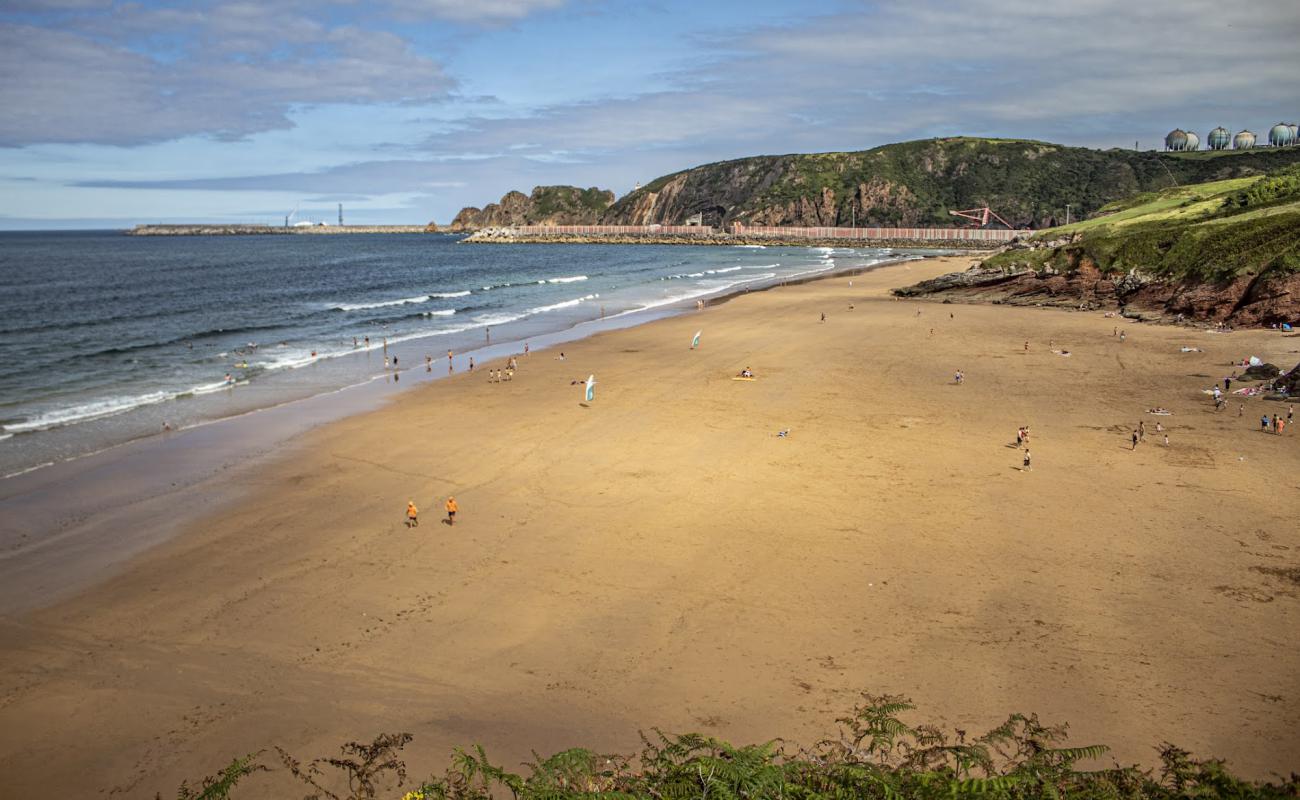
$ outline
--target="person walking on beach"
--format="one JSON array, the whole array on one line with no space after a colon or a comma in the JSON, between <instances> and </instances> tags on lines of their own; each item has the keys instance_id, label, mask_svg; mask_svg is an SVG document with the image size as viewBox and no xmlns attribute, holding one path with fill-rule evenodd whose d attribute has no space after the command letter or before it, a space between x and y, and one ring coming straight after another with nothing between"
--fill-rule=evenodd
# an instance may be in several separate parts
<instances>
[{"instance_id":1,"label":"person walking on beach","mask_svg":"<svg viewBox=\"0 0 1300 800\"><path fill-rule=\"evenodd\" d=\"M1269 419L1266 413L1260 417L1261 427L1261 432L1267 432L1269 425Z\"/></svg>"},{"instance_id":2,"label":"person walking on beach","mask_svg":"<svg viewBox=\"0 0 1300 800\"><path fill-rule=\"evenodd\" d=\"M528 356L530 351L529 343L525 341L524 352L525 356Z\"/></svg>"},{"instance_id":3,"label":"person walking on beach","mask_svg":"<svg viewBox=\"0 0 1300 800\"><path fill-rule=\"evenodd\" d=\"M445 506L448 517L448 525L454 527L455 517L458 510L458 506L453 496L449 496L446 501Z\"/></svg>"},{"instance_id":4,"label":"person walking on beach","mask_svg":"<svg viewBox=\"0 0 1300 800\"><path fill-rule=\"evenodd\" d=\"M1031 459L1030 451L1026 449L1023 455L1023 471L1032 471Z\"/></svg>"},{"instance_id":5,"label":"person walking on beach","mask_svg":"<svg viewBox=\"0 0 1300 800\"><path fill-rule=\"evenodd\" d=\"M1135 451L1139 441L1139 435L1137 430L1133 430L1131 437L1132 445L1131 449Z\"/></svg>"},{"instance_id":6,"label":"person walking on beach","mask_svg":"<svg viewBox=\"0 0 1300 800\"><path fill-rule=\"evenodd\" d=\"M1278 415L1274 414L1271 421L1272 431L1276 434L1280 432L1278 426L1279 419Z\"/></svg>"},{"instance_id":7,"label":"person walking on beach","mask_svg":"<svg viewBox=\"0 0 1300 800\"><path fill-rule=\"evenodd\" d=\"M1139 421L1138 430L1139 438L1140 442L1145 440L1145 426L1144 421Z\"/></svg>"},{"instance_id":8,"label":"person walking on beach","mask_svg":"<svg viewBox=\"0 0 1300 800\"><path fill-rule=\"evenodd\" d=\"M826 316L824 312L822 312L820 316L820 321L824 323L826 320Z\"/></svg>"},{"instance_id":9,"label":"person walking on beach","mask_svg":"<svg viewBox=\"0 0 1300 800\"><path fill-rule=\"evenodd\" d=\"M1169 447L1169 437L1167 433L1165 433L1163 437L1163 444L1165 448Z\"/></svg>"},{"instance_id":10,"label":"person walking on beach","mask_svg":"<svg viewBox=\"0 0 1300 800\"><path fill-rule=\"evenodd\" d=\"M413 501L408 500L408 503L406 511L407 519L407 527L418 527L418 510Z\"/></svg>"},{"instance_id":11,"label":"person walking on beach","mask_svg":"<svg viewBox=\"0 0 1300 800\"><path fill-rule=\"evenodd\" d=\"M1240 404L1239 405L1239 417L1245 416L1244 415L1244 403Z\"/></svg>"},{"instance_id":12,"label":"person walking on beach","mask_svg":"<svg viewBox=\"0 0 1300 800\"><path fill-rule=\"evenodd\" d=\"M475 363L472 356L469 358L468 371L472 373L475 367Z\"/></svg>"},{"instance_id":13,"label":"person walking on beach","mask_svg":"<svg viewBox=\"0 0 1300 800\"><path fill-rule=\"evenodd\" d=\"M1224 392L1226 393L1230 391L1230 389L1232 378L1230 377L1226 377L1223 379L1224 387Z\"/></svg>"}]
</instances>

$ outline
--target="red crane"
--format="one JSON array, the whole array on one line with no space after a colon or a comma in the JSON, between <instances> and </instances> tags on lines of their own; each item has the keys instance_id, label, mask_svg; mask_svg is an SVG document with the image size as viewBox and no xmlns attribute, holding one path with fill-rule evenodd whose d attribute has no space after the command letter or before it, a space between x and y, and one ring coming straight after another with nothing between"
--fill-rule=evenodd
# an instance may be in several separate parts
<instances>
[{"instance_id":1,"label":"red crane","mask_svg":"<svg viewBox=\"0 0 1300 800\"><path fill-rule=\"evenodd\" d=\"M992 220L996 220L1010 230L1013 226L986 206L985 207L966 210L950 210L948 214L972 220L970 227L987 228Z\"/></svg>"}]
</instances>

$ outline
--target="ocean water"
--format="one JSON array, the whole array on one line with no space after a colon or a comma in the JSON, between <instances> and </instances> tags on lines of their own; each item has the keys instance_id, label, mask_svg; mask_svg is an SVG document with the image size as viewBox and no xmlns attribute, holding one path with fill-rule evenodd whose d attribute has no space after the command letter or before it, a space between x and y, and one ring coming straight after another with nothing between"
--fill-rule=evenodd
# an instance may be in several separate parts
<instances>
[{"instance_id":1,"label":"ocean water","mask_svg":"<svg viewBox=\"0 0 1300 800\"><path fill-rule=\"evenodd\" d=\"M576 245L461 245L457 237L438 235L203 237L130 237L114 232L0 233L0 477L12 475L170 429L174 430L378 379L391 379L394 369L383 357L397 357L397 369L425 371L424 357L432 356L436 373L446 374L448 349L457 352L457 370L484 343L520 342L603 318L656 314L692 307L697 299L910 255L874 249Z\"/></svg>"}]
</instances>

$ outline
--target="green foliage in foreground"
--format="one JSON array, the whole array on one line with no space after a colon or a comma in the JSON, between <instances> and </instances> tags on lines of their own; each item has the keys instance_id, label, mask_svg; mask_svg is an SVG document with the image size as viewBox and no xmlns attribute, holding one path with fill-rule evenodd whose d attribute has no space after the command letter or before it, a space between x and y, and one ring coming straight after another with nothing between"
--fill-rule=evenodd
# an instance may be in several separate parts
<instances>
[{"instance_id":1,"label":"green foliage in foreground","mask_svg":"<svg viewBox=\"0 0 1300 800\"><path fill-rule=\"evenodd\" d=\"M990 800L1189 800L1193 798L1232 798L1258 800L1300 797L1300 775L1275 783L1246 781L1231 775L1221 761L1201 760L1168 743L1159 748L1161 767L1155 771L1119 766L1094 770L1078 768L1079 762L1098 759L1108 751L1105 746L1066 747L1066 726L1045 726L1033 715L1012 714L1001 726L969 740L963 730L949 736L933 725L909 725L899 716L915 708L905 697L863 695L865 701L840 721L839 736L799 749L778 740L740 747L700 734L642 736L643 748L636 758L572 749L526 764L527 774L513 773L491 763L483 749L457 750L444 774L411 786L399 752L411 739L410 734L384 734L368 744L345 744L340 757L316 759L305 765L279 749L282 765L309 789L306 800L487 800L510 797L520 800L684 800L688 798L812 800L983 798ZM217 777L206 779L198 793L182 785L179 800L228 800L238 780L264 770L259 754L236 760Z\"/></svg>"},{"instance_id":2,"label":"green foliage in foreground","mask_svg":"<svg viewBox=\"0 0 1300 800\"><path fill-rule=\"evenodd\" d=\"M1262 177L1211 182L1144 194L1107 206L1098 217L1039 233L1035 250L1006 250L985 261L988 267L1068 270L1087 259L1104 272L1140 271L1165 278L1217 282L1244 276L1300 272L1300 168L1291 166ZM1075 240L1063 245L1055 245L1063 235L1073 235Z\"/></svg>"}]
</instances>

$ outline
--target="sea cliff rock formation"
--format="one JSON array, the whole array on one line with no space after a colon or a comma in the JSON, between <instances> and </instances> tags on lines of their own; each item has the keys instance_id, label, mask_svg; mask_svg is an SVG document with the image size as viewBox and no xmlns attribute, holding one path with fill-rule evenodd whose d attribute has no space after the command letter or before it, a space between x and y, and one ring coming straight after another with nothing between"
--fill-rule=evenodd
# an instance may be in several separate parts
<instances>
[{"instance_id":1,"label":"sea cliff rock formation","mask_svg":"<svg viewBox=\"0 0 1300 800\"><path fill-rule=\"evenodd\" d=\"M1261 176L1186 185L1138 195L1108 205L1092 218L1010 244L970 270L895 290L898 296L941 295L948 299L1122 310L1125 316L1244 325L1300 325L1300 168L1299 164Z\"/></svg>"},{"instance_id":2,"label":"sea cliff rock formation","mask_svg":"<svg viewBox=\"0 0 1300 800\"><path fill-rule=\"evenodd\" d=\"M755 226L950 226L963 222L947 212L989 206L1016 227L1046 228L1065 222L1067 203L1075 220L1115 200L1173 185L1259 174L1300 160L1300 148L1279 148L1219 153L1172 153L1125 150L1094 150L1033 141L959 137L893 144L858 152L753 157L706 165L661 177L619 199L602 216L603 225L679 225L698 213L704 225L727 226L734 222Z\"/></svg>"},{"instance_id":3,"label":"sea cliff rock formation","mask_svg":"<svg viewBox=\"0 0 1300 800\"><path fill-rule=\"evenodd\" d=\"M462 209L444 230L451 232L465 232L491 227L522 225L578 225L599 223L602 213L616 200L613 192L592 187L586 189L570 186L537 186L529 196L517 191L507 192L498 203L491 203L482 208L468 207Z\"/></svg>"},{"instance_id":4,"label":"sea cliff rock formation","mask_svg":"<svg viewBox=\"0 0 1300 800\"><path fill-rule=\"evenodd\" d=\"M610 191L562 186L536 187L530 195L510 191L497 203L463 209L446 230L460 232L486 228L537 224L682 225L698 215L704 225L726 230L734 223L751 226L827 227L872 226L897 227L948 227L967 223L947 212L988 206L1014 226L1038 229L1056 226L1070 218L1080 219L1119 199L1176 185L1262 174L1300 161L1300 147L1235 151L1174 153L1112 149L1103 151L1032 141L957 137L892 144L860 152L759 156L709 164L660 177L616 200Z\"/></svg>"},{"instance_id":5,"label":"sea cliff rock formation","mask_svg":"<svg viewBox=\"0 0 1300 800\"><path fill-rule=\"evenodd\" d=\"M1260 326L1300 320L1300 274L1266 273L1262 275L1244 275L1220 281L1205 281L1195 278L1166 278L1136 271L1117 274L1102 273L1092 261L1084 258L1069 269L1005 269L978 265L965 272L954 273L893 291L900 297L934 296L959 302L989 302L997 304L1051 306L1085 310L1117 310L1127 317L1149 321L1226 323L1235 326Z\"/></svg>"}]
</instances>

